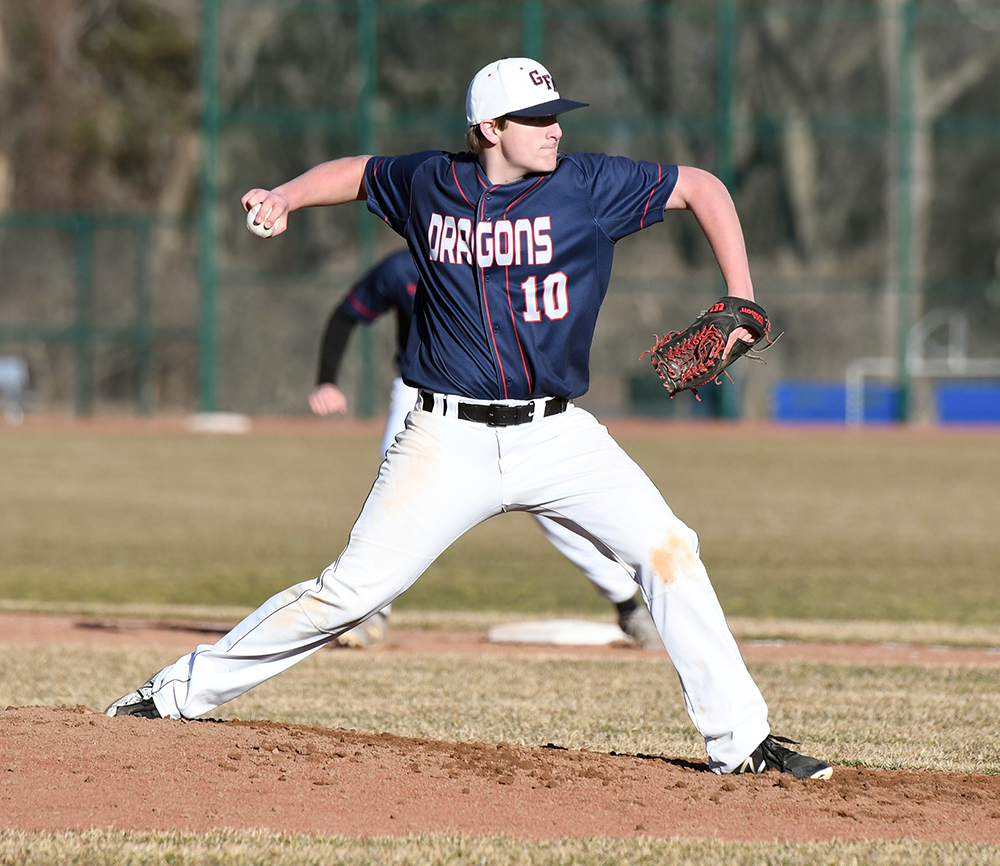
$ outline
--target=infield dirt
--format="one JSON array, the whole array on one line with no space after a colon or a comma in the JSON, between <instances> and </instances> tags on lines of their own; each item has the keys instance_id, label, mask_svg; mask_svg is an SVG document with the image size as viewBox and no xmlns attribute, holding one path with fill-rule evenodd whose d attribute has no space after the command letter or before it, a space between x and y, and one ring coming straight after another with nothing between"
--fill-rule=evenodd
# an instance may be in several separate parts
<instances>
[{"instance_id":1,"label":"infield dirt","mask_svg":"<svg viewBox=\"0 0 1000 866\"><path fill-rule=\"evenodd\" d=\"M52 832L90 829L208 831L221 828L357 837L439 834L481 836L500 834L526 840L592 836L705 837L748 842L893 839L1000 844L1000 776L837 767L830 782L800 782L784 775L718 777L705 766L669 756L602 754L547 747L441 741L268 722L111 719L88 707L8 707L0 716L0 826ZM130 646L156 644L189 648L192 634L177 626L154 628L135 622L8 614L0 616L0 641L11 644ZM852 658L911 664L959 663L998 665L1000 655L983 651L810 644L743 645L747 659L787 657L848 661ZM532 653L539 647L490 644L483 634L395 630L388 644L373 651L407 653ZM640 651L613 646L546 648L544 652L595 655Z\"/></svg>"}]
</instances>

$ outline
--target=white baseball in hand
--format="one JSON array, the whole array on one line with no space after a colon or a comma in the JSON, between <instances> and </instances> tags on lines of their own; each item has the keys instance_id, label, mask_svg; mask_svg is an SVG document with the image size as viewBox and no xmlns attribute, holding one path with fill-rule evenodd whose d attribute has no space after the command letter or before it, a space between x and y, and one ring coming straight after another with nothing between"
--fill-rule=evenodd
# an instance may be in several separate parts
<instances>
[{"instance_id":1,"label":"white baseball in hand","mask_svg":"<svg viewBox=\"0 0 1000 866\"><path fill-rule=\"evenodd\" d=\"M270 228L265 228L263 221L258 225L255 221L256 216L261 208L261 204L257 204L247 213L246 222L247 229L253 234L262 238L269 238L272 234L277 223L273 224ZM271 213L269 209L268 215Z\"/></svg>"}]
</instances>

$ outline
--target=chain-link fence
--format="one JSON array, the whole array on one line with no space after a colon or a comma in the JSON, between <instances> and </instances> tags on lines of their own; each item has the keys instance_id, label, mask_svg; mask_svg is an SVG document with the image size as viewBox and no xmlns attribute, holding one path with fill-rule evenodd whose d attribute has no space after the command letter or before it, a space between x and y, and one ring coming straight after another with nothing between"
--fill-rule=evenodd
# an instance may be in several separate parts
<instances>
[{"instance_id":1,"label":"chain-link fence","mask_svg":"<svg viewBox=\"0 0 1000 866\"><path fill-rule=\"evenodd\" d=\"M623 241L594 344L591 393L582 402L601 412L774 416L777 390L787 383L844 383L861 359L882 359L868 375L898 384L891 413L924 419L934 416L934 389L942 378L916 363L946 356L980 359L1000 356L1000 205L1000 10L986 2L712 0L482 3L364 0L203 0L201 5L202 171L197 226L92 231L93 251L85 254L73 227L39 229L8 213L0 248L8 287L0 307L0 355L18 348L30 357L34 387L44 404L74 399L78 409L130 399L144 411L185 406L259 413L305 412L324 319L355 278L401 242L360 205L295 213L290 231L276 242L255 240L243 228L239 198L250 187L275 185L326 159L360 152L389 153L463 148L465 88L472 74L491 58L521 54L538 57L553 72L564 95L592 104L563 118L563 149L600 151L712 169L732 188L744 225L758 297L783 335L762 365L738 364L737 386L721 389L701 406L685 399L667 403L641 354L655 334L684 325L722 290L711 253L690 215L671 213L662 224ZM392 375L394 323L382 321L358 334L341 383L356 412L379 413ZM964 322L959 342L948 329L921 330L922 322ZM969 371L955 362L944 379ZM59 337L44 328L72 328Z\"/></svg>"}]
</instances>

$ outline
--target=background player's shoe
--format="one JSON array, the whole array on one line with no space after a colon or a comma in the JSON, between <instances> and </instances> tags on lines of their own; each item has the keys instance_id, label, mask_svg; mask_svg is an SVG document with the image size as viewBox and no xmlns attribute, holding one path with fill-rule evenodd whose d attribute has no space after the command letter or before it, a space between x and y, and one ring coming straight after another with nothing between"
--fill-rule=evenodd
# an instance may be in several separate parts
<instances>
[{"instance_id":1,"label":"background player's shoe","mask_svg":"<svg viewBox=\"0 0 1000 866\"><path fill-rule=\"evenodd\" d=\"M799 745L794 741L784 738L769 735L734 772L735 774L748 773L760 773L773 769L793 775L796 779L810 779L827 780L832 777L833 770L830 764L819 759L797 753L780 744Z\"/></svg>"},{"instance_id":2,"label":"background player's shoe","mask_svg":"<svg viewBox=\"0 0 1000 866\"><path fill-rule=\"evenodd\" d=\"M385 641L388 635L389 627L389 620L386 614L378 612L354 628L340 635L335 641L336 646L351 648L366 648Z\"/></svg>"},{"instance_id":3,"label":"background player's shoe","mask_svg":"<svg viewBox=\"0 0 1000 866\"><path fill-rule=\"evenodd\" d=\"M151 679L136 690L125 695L114 702L105 710L105 715L110 717L130 715L153 719L162 718L152 699L153 686Z\"/></svg>"},{"instance_id":4,"label":"background player's shoe","mask_svg":"<svg viewBox=\"0 0 1000 866\"><path fill-rule=\"evenodd\" d=\"M630 610L621 612L619 616L619 626L626 635L631 638L644 649L653 650L663 649L663 645L649 612L644 604L640 604Z\"/></svg>"}]
</instances>

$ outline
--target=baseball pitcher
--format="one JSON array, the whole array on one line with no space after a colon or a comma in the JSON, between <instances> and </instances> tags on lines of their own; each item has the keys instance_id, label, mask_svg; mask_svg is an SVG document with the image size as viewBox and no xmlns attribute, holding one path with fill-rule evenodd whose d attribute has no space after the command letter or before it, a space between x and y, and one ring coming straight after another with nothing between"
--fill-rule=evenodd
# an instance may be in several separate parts
<instances>
[{"instance_id":1,"label":"baseball pitcher","mask_svg":"<svg viewBox=\"0 0 1000 866\"><path fill-rule=\"evenodd\" d=\"M242 199L244 209L275 238L289 229L289 217L302 208L360 201L406 240L420 279L401 375L420 394L388 453L342 554L317 577L276 594L214 645L201 645L110 706L106 713L188 718L203 714L286 669L362 622L406 590L438 555L470 527L512 509L544 516L611 552L637 583L681 682L688 714L704 740L711 770L721 773L780 771L800 778L829 779L831 765L788 748L789 741L771 735L766 704L744 663L702 562L697 535L673 513L654 484L594 417L573 402L588 389L590 348L618 240L661 221L666 211L689 210L696 218L718 261L730 297L753 301L753 288L740 221L725 185L705 170L598 154L561 152L559 115L585 104L562 98L545 66L529 58L506 58L486 65L473 78L467 94L468 152L429 151L401 156L353 156L325 162L273 190L251 189ZM729 330L723 354L757 339L747 327Z\"/></svg>"}]
</instances>

